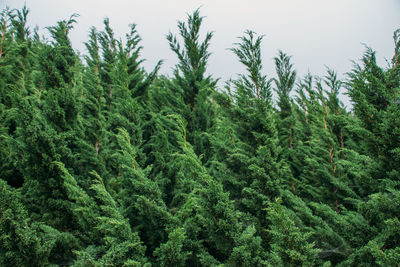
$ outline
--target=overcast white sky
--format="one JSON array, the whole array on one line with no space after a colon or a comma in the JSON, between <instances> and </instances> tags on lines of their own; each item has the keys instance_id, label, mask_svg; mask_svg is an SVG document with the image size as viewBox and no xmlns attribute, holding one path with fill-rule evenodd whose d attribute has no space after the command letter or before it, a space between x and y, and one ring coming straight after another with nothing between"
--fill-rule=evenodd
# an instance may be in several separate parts
<instances>
[{"instance_id":1,"label":"overcast white sky","mask_svg":"<svg viewBox=\"0 0 400 267\"><path fill-rule=\"evenodd\" d=\"M22 8L25 2L30 11L29 22L30 26L38 25L44 34L44 27L54 25L56 21L69 18L72 13L81 14L70 36L74 47L85 54L84 43L87 39L87 34L92 25L101 31L103 19L108 16L117 37L124 37L130 23L136 23L138 31L142 38L142 57L146 59L144 65L147 70L151 69L160 58L165 60L161 73L170 74L173 67L177 62L175 55L170 51L165 35L170 31L177 33L177 20L186 20L187 14L201 6L201 13L204 17L203 31L215 31L210 49L213 54L210 58L208 72L225 81L244 70L231 51L227 50L247 28L265 36L262 47L264 68L265 73L271 78L275 75L273 59L279 49L293 56L292 60L299 74L304 76L309 70L312 74L325 75L325 65L336 70L341 77L352 68L351 60L358 60L364 51L363 42L377 51L378 60L382 65L386 64L384 58L390 59L393 54L393 31L400 27L400 0L337 0L333 1L321 0L199 0L106 0L0 0L0 7Z\"/></svg>"}]
</instances>

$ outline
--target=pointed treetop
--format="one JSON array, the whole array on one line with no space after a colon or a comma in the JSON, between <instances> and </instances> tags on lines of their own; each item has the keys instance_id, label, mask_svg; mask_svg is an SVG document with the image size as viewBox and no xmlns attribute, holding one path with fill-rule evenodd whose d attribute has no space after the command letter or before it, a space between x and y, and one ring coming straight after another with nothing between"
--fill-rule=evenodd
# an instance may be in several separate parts
<instances>
[{"instance_id":1,"label":"pointed treetop","mask_svg":"<svg viewBox=\"0 0 400 267\"><path fill-rule=\"evenodd\" d=\"M235 86L247 88L249 97L253 97L270 102L272 95L270 87L270 80L267 80L267 76L261 73L262 68L261 49L261 43L264 35L258 36L254 31L247 30L244 36L240 37L241 42L233 44L237 47L229 49L239 58L240 62L246 66L246 70L248 71L248 75L240 75L240 79Z\"/></svg>"},{"instance_id":2,"label":"pointed treetop","mask_svg":"<svg viewBox=\"0 0 400 267\"><path fill-rule=\"evenodd\" d=\"M180 21L178 23L179 32L183 40L183 48L177 38L171 32L167 35L167 39L172 50L177 54L179 61L177 67L184 75L186 74L193 73L197 79L195 80L202 80L204 74L206 69L207 61L210 55L208 51L213 32L207 32L206 36L202 42L200 40L200 27L204 17L200 16L199 8L192 13L194 14L188 15L187 23Z\"/></svg>"}]
</instances>

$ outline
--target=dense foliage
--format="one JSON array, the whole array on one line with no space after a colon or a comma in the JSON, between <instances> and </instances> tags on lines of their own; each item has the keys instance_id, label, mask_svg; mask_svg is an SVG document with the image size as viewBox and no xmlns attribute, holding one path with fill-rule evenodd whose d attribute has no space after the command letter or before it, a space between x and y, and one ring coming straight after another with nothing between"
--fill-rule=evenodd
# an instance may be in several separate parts
<instances>
[{"instance_id":1,"label":"dense foliage","mask_svg":"<svg viewBox=\"0 0 400 267\"><path fill-rule=\"evenodd\" d=\"M212 32L200 35L202 19L198 10L178 25L178 35L169 32L166 39L179 61L171 78L158 74L161 60L149 74L142 67L140 38L133 24L124 41L115 37L109 19L104 19L104 31L91 29L86 45L87 53L83 58L72 48L69 34L76 22L76 14L48 28L51 38L45 41L27 27L28 10L3 10L0 19L0 266L7 266L366 266L398 266L400 259L400 31L394 34L395 54L386 68L377 65L374 51L369 48L343 81L329 68L325 77L312 76L298 77L290 57L280 50L275 59L276 79L263 73L260 47L264 38L251 31L245 32L231 50L246 69L245 73L226 83L225 89L218 88L217 79L206 74ZM338 96L344 88L351 99L353 107L351 113L345 109Z\"/></svg>"}]
</instances>

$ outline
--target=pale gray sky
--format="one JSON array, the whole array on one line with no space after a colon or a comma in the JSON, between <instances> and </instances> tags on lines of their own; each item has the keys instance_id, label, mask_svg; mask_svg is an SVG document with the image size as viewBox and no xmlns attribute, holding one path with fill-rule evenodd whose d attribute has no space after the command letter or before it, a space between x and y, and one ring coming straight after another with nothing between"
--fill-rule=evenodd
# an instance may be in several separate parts
<instances>
[{"instance_id":1,"label":"pale gray sky","mask_svg":"<svg viewBox=\"0 0 400 267\"><path fill-rule=\"evenodd\" d=\"M186 20L187 14L201 6L201 13L205 18L202 30L215 32L210 49L213 54L210 58L208 72L225 81L244 70L231 51L227 50L247 28L265 36L262 47L264 70L269 77L275 76L273 58L280 49L293 56L292 60L299 74L304 76L309 70L312 74L325 75L325 65L336 70L341 77L352 68L351 60L359 60L364 50L363 42L376 50L378 59L382 65L386 64L384 58L390 59L393 54L393 31L400 27L400 0L337 0L333 1L321 0L199 0L111 0L0 0L0 7L22 8L25 2L30 11L29 20L30 25L38 25L44 34L44 27L53 25L59 20L68 18L73 13L81 14L71 36L74 48L85 54L83 43L87 40L87 35L91 26L95 26L98 30L103 30L102 20L108 16L117 37L124 37L130 23L136 23L138 31L142 38L142 57L146 59L144 65L147 70L151 69L160 58L165 60L161 73L170 74L173 67L177 62L176 56L170 51L165 35L170 31L177 33L177 20Z\"/></svg>"}]
</instances>

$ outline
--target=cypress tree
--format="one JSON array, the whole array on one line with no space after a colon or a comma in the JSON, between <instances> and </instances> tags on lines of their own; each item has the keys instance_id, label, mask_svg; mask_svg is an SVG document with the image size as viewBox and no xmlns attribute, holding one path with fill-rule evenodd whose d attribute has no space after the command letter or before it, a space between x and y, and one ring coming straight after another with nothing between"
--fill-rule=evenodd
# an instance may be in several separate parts
<instances>
[{"instance_id":1,"label":"cypress tree","mask_svg":"<svg viewBox=\"0 0 400 267\"><path fill-rule=\"evenodd\" d=\"M40 39L37 29L32 31L27 25L28 8L18 10L3 9L0 16L0 189L0 265L37 266L52 265L101 266L211 266L218 265L241 266L390 266L398 264L400 229L398 213L400 203L399 184L399 77L400 30L394 33L395 53L387 67L378 66L374 50L369 48L344 81L339 80L337 74L329 69L324 77L308 75L296 81L296 72L289 56L280 50L274 60L277 77L271 80L263 72L261 46L263 37L247 30L231 50L245 67L247 72L227 82L224 90L218 90L216 81L207 71L212 31L200 36L203 19L198 9L189 15L186 22L178 22L178 37L169 32L166 39L179 60L172 77L159 75L161 60L149 74L143 69L141 55L141 39L133 23L124 39L115 36L108 19L104 19L104 31L91 28L86 46L87 54L81 59L72 47L69 37L77 14L49 28L50 40ZM340 93L345 86L354 106L349 113L340 101ZM277 93L276 109L272 97L272 89Z\"/></svg>"},{"instance_id":2,"label":"cypress tree","mask_svg":"<svg viewBox=\"0 0 400 267\"><path fill-rule=\"evenodd\" d=\"M94 197L90 197L84 190L80 188L75 179L68 171L61 162L53 162L54 166L60 173L63 179L65 189L69 198L75 202L71 207L80 227L88 230L84 232L94 237L86 240L83 249L74 251L77 257L75 264L78 266L97 265L112 265L121 266L125 265L130 266L144 265L147 261L144 256L145 248L140 240L137 232L133 232L127 219L123 217L122 213L118 205L111 195L106 189L102 179L97 173L93 172L91 174L93 178L91 189Z\"/></svg>"},{"instance_id":3,"label":"cypress tree","mask_svg":"<svg viewBox=\"0 0 400 267\"><path fill-rule=\"evenodd\" d=\"M260 235L263 231L259 228L268 223L265 221L266 215L265 211L258 208L269 202L272 197L279 195L279 191L280 177L278 173L278 161L279 147L271 100L271 82L265 75L261 74L262 65L261 60L261 51L260 47L263 36L256 37L255 33L251 31L247 31L245 36L240 38L241 43L236 44L237 48L232 49L242 63L247 67L248 75L241 75L237 81L234 81L235 89L235 99L236 103L234 113L237 134L240 140L246 144L251 152L245 166L242 178L246 179L246 183L241 191L242 196L241 203L244 210L256 218L256 227Z\"/></svg>"},{"instance_id":4,"label":"cypress tree","mask_svg":"<svg viewBox=\"0 0 400 267\"><path fill-rule=\"evenodd\" d=\"M17 191L6 184L4 180L0 180L0 211L1 215L0 230L1 231L0 240L2 244L0 248L0 265L5 266L17 265L20 266L42 266L56 263L61 264L69 261L71 254L71 249L77 246L77 240L71 233L61 233L55 229L39 221L34 220L30 217L21 200L21 194ZM64 251L60 256L59 251Z\"/></svg>"},{"instance_id":5,"label":"cypress tree","mask_svg":"<svg viewBox=\"0 0 400 267\"><path fill-rule=\"evenodd\" d=\"M277 79L274 79L275 86L275 90L278 96L278 100L279 114L278 112L279 119L277 119L277 127L279 135L280 144L285 154L285 157L290 157L289 151L293 149L294 143L294 130L295 118L292 109L292 102L290 94L295 84L296 78L296 71L292 69L294 68L290 61L291 57L279 50L279 55L274 58L277 75Z\"/></svg>"},{"instance_id":6,"label":"cypress tree","mask_svg":"<svg viewBox=\"0 0 400 267\"><path fill-rule=\"evenodd\" d=\"M201 134L211 127L213 123L213 111L209 97L215 88L217 81L212 78L211 75L206 76L206 69L208 60L210 53L208 50L213 33L208 31L203 41L200 41L200 29L203 19L200 15L199 9L198 9L188 16L187 23L180 21L178 23L179 33L183 43L181 44L177 38L171 32L167 35L167 39L172 50L178 57L179 62L174 71L174 87L177 87L185 105L179 112L188 123L188 140L194 145L195 153L200 154L206 152L209 148L208 142Z\"/></svg>"}]
</instances>

